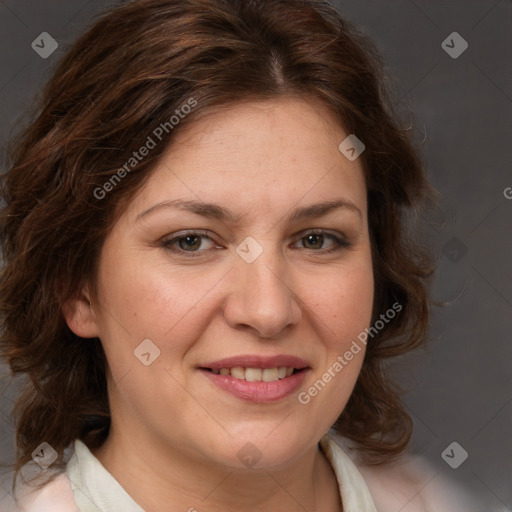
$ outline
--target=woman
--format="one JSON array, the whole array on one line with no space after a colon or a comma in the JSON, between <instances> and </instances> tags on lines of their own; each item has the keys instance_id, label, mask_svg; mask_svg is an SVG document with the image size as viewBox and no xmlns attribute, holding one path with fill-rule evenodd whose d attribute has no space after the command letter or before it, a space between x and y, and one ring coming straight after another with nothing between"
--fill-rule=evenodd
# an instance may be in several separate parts
<instances>
[{"instance_id":1,"label":"woman","mask_svg":"<svg viewBox=\"0 0 512 512\"><path fill-rule=\"evenodd\" d=\"M396 122L384 88L379 55L373 44L325 2L296 0L140 0L114 10L98 21L65 55L43 93L39 115L12 146L12 166L4 179L1 227L5 263L0 288L2 328L1 351L15 373L26 374L30 380L16 407L18 455L14 510L112 511L169 510L319 510L324 511L429 510L440 504L454 511L461 500L427 492L425 474L400 460L410 438L411 421L383 368L384 360L424 344L429 311L425 284L433 269L429 259L406 232L406 215L431 195L419 157Z\"/></svg>"}]
</instances>

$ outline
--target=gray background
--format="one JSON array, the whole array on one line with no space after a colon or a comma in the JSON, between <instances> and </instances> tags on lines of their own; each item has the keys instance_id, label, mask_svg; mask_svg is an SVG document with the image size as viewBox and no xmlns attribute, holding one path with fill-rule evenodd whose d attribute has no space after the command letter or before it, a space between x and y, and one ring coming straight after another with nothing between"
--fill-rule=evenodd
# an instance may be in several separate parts
<instances>
[{"instance_id":1,"label":"gray background","mask_svg":"<svg viewBox=\"0 0 512 512\"><path fill-rule=\"evenodd\" d=\"M414 117L413 138L423 144L423 157L432 184L441 192L440 205L428 223L439 259L432 295L437 300L449 303L443 308L434 308L428 349L404 357L393 368L401 383L410 390L405 399L416 426L411 449L434 465L436 475L445 475L466 486L486 503L485 510L512 511L512 357L511 338L512 274L510 265L512 248L512 202L503 192L512 185L512 4L510 0L352 0L334 2L346 17L356 22L364 32L373 37L384 57L388 74L396 79L396 105L404 121ZM88 26L96 14L115 3L96 0L4 0L0 2L0 149L5 170L5 146L8 136L48 76L63 48ZM13 462L13 430L9 415L18 386L8 378L5 366L0 366L0 463ZM30 47L33 40L45 30L59 42L59 48L47 59L43 59ZM440 457L444 449L455 440L470 454L467 460L455 471ZM452 32L458 32L470 47L456 59L449 57L441 44Z\"/></svg>"}]
</instances>

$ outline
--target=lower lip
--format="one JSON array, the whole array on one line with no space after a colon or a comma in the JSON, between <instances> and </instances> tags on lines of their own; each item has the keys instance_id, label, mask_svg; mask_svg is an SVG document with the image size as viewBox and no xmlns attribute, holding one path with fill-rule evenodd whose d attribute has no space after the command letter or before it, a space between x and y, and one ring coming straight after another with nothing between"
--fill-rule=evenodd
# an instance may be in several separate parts
<instances>
[{"instance_id":1,"label":"lower lip","mask_svg":"<svg viewBox=\"0 0 512 512\"><path fill-rule=\"evenodd\" d=\"M203 374L213 382L216 386L238 398L248 401L258 403L266 403L278 401L290 395L300 387L306 376L308 369L302 370L292 375L276 381L271 382L255 381L248 381L214 373L207 370L199 369Z\"/></svg>"}]
</instances>

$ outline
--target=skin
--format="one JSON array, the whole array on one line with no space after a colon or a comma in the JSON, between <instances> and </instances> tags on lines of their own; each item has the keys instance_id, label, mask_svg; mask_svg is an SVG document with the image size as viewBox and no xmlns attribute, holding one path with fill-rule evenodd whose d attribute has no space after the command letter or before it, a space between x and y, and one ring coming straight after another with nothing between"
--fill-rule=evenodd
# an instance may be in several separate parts
<instances>
[{"instance_id":1,"label":"skin","mask_svg":"<svg viewBox=\"0 0 512 512\"><path fill-rule=\"evenodd\" d=\"M146 184L132 200L106 239L100 257L96 297L85 286L82 297L64 308L69 327L81 337L99 337L107 356L112 425L110 436L94 454L140 506L147 510L273 511L342 511L337 483L332 468L317 444L345 407L360 371L364 349L307 404L301 404L296 396L317 381L370 323L374 289L367 217L366 191L361 160L348 161L337 148L347 135L322 105L309 99L284 98L240 104L210 114L180 131ZM215 387L197 368L203 363L241 354L292 354L308 361L310 369L300 390L272 404L249 403ZM225 222L167 205L137 218L158 203L179 199L217 203L241 218ZM197 257L175 253L161 241L185 230L205 230L211 238L193 239ZM293 222L286 217L296 208L338 199L352 205L332 210L326 214ZM252 263L245 262L235 250L248 235L258 241L264 252ZM148 338L162 351L150 366L143 365L134 355L134 348ZM245 467L236 453L249 442L256 446L262 457L253 468ZM308 239L303 232L320 228L351 243L327 254L325 251L338 245L329 237ZM171 247L188 247L182 239Z\"/></svg>"}]
</instances>

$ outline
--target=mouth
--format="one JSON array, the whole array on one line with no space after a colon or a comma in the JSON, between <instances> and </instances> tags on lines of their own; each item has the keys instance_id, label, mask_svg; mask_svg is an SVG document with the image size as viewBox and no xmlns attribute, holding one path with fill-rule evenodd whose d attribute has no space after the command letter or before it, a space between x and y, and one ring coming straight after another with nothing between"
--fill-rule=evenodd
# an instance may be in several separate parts
<instances>
[{"instance_id":1,"label":"mouth","mask_svg":"<svg viewBox=\"0 0 512 512\"><path fill-rule=\"evenodd\" d=\"M249 402L264 403L276 402L287 397L297 390L303 383L307 374L311 368L305 360L294 356L280 355L270 357L251 355L237 356L220 360L202 365L196 368L217 388L235 397Z\"/></svg>"},{"instance_id":2,"label":"mouth","mask_svg":"<svg viewBox=\"0 0 512 512\"><path fill-rule=\"evenodd\" d=\"M221 368L199 368L202 370L210 372L217 375L228 376L238 380L244 380L250 382L273 382L284 379L293 375L306 369L307 368L297 368L284 366L268 368L244 367L239 366L230 368L225 367Z\"/></svg>"}]
</instances>

